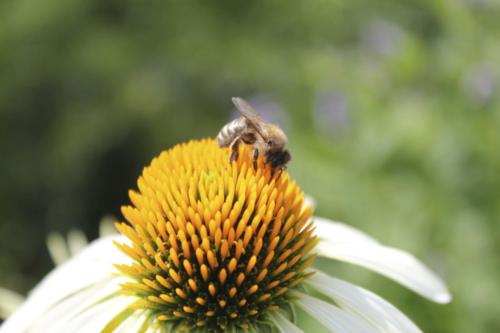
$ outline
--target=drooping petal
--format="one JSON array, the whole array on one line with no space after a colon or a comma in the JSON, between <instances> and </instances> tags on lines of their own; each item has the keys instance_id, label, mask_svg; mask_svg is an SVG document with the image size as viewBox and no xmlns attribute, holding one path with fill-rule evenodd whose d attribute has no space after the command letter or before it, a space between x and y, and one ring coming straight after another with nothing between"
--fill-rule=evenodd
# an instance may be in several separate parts
<instances>
[{"instance_id":1,"label":"drooping petal","mask_svg":"<svg viewBox=\"0 0 500 333\"><path fill-rule=\"evenodd\" d=\"M33 330L33 327L43 327L46 322L46 331L55 332L53 328L55 321L59 322L62 316L72 315L90 306L105 297L116 292L123 278L115 276L113 264L120 263L129 263L130 259L119 251L112 241L127 242L124 236L110 236L93 242L81 253L55 269L45 277L42 281L30 294L26 301L0 328L0 333L14 333L35 331L40 333L41 329ZM119 305L123 307L128 305L128 301ZM52 327L49 331L47 327Z\"/></svg>"},{"instance_id":2,"label":"drooping petal","mask_svg":"<svg viewBox=\"0 0 500 333\"><path fill-rule=\"evenodd\" d=\"M303 207L310 207L313 212L316 208L317 204L313 197L308 195L306 195L304 200Z\"/></svg>"},{"instance_id":3,"label":"drooping petal","mask_svg":"<svg viewBox=\"0 0 500 333\"><path fill-rule=\"evenodd\" d=\"M275 311L270 314L270 318L280 331L282 333L304 333L301 329L291 322L278 312L276 311Z\"/></svg>"},{"instance_id":4,"label":"drooping petal","mask_svg":"<svg viewBox=\"0 0 500 333\"><path fill-rule=\"evenodd\" d=\"M80 329L78 332L84 333L94 331L102 333L143 333L149 329L154 329L149 332L160 332L162 328L152 325L149 314L145 311L138 311L130 307L124 307L121 304L121 311L116 313L113 317L109 316L110 312L103 316L102 312L94 314L100 321L99 325L88 326L87 329ZM106 305L105 312L109 312ZM97 308L96 311L100 311Z\"/></svg>"},{"instance_id":5,"label":"drooping petal","mask_svg":"<svg viewBox=\"0 0 500 333\"><path fill-rule=\"evenodd\" d=\"M9 316L17 310L21 306L24 301L24 297L21 295L13 291L0 287L0 318L5 318Z\"/></svg>"},{"instance_id":6,"label":"drooping petal","mask_svg":"<svg viewBox=\"0 0 500 333\"><path fill-rule=\"evenodd\" d=\"M377 332L377 329L368 322L359 317L354 315L351 313L339 308L334 305L300 292L292 293L300 299L296 303L303 308L307 313L319 321L332 332L339 333L359 333L361 332L366 333Z\"/></svg>"},{"instance_id":7,"label":"drooping petal","mask_svg":"<svg viewBox=\"0 0 500 333\"><path fill-rule=\"evenodd\" d=\"M364 318L380 329L381 332L396 333L400 332L411 333L418 333L422 331L407 317L400 311L381 297L367 290L360 287L339 279L333 278L317 270L314 275L308 279L307 283L320 292L334 299L339 306L355 314Z\"/></svg>"},{"instance_id":8,"label":"drooping petal","mask_svg":"<svg viewBox=\"0 0 500 333\"><path fill-rule=\"evenodd\" d=\"M319 255L326 257L359 265L372 270L392 279L421 295L433 301L440 303L447 303L451 301L451 296L444 282L435 274L417 259L410 254L401 250L384 246L378 243L371 238L356 230L338 223L332 223L333 226L327 226L327 219L314 219L319 227L317 233L320 238L320 241L316 248ZM339 234L326 234L327 232L337 233ZM345 237L344 241L341 237Z\"/></svg>"},{"instance_id":9,"label":"drooping petal","mask_svg":"<svg viewBox=\"0 0 500 333\"><path fill-rule=\"evenodd\" d=\"M313 219L316 229L316 233L320 239L327 240L333 243L368 243L379 244L376 240L371 237L363 232L348 225L330 220L328 219L315 216Z\"/></svg>"},{"instance_id":10,"label":"drooping petal","mask_svg":"<svg viewBox=\"0 0 500 333\"><path fill-rule=\"evenodd\" d=\"M50 309L30 325L27 332L48 332L59 333L72 332L76 333L97 332L109 333L132 332L123 328L130 325L144 322L132 314L136 311L128 307L136 300L132 297L118 296L107 298L101 302L91 306L83 307L81 305L85 300L81 297L74 301L64 301L58 304L59 309L56 312ZM94 295L87 295L91 297Z\"/></svg>"},{"instance_id":11,"label":"drooping petal","mask_svg":"<svg viewBox=\"0 0 500 333\"><path fill-rule=\"evenodd\" d=\"M67 236L67 242L68 248L70 251L71 256L75 256L86 248L88 244L88 241L83 231L76 229L72 229L74 230L70 230Z\"/></svg>"},{"instance_id":12,"label":"drooping petal","mask_svg":"<svg viewBox=\"0 0 500 333\"><path fill-rule=\"evenodd\" d=\"M113 217L109 216L104 216L106 217L103 217L99 224L99 237L104 237L117 234L117 231L114 225L115 220Z\"/></svg>"},{"instance_id":13,"label":"drooping petal","mask_svg":"<svg viewBox=\"0 0 500 333\"><path fill-rule=\"evenodd\" d=\"M53 263L57 266L63 263L71 257L66 241L62 234L55 232L50 232L46 239L46 243L48 251Z\"/></svg>"}]
</instances>

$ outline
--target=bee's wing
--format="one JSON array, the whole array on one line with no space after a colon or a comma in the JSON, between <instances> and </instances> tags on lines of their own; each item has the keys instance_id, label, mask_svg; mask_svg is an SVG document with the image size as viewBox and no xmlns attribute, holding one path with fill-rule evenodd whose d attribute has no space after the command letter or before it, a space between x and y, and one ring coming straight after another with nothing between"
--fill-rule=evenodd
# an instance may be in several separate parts
<instances>
[{"instance_id":1,"label":"bee's wing","mask_svg":"<svg viewBox=\"0 0 500 333\"><path fill-rule=\"evenodd\" d=\"M264 130L262 124L265 124L265 122L259 115L255 109L247 102L243 99L238 97L233 97L232 99L233 103L241 114L244 116L260 135L264 138Z\"/></svg>"}]
</instances>

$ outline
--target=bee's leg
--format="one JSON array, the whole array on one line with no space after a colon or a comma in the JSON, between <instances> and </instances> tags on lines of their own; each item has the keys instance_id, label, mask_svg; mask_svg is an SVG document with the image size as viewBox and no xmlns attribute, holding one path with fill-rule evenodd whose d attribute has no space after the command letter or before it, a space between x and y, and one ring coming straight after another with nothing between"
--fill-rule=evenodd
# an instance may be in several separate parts
<instances>
[{"instance_id":1,"label":"bee's leg","mask_svg":"<svg viewBox=\"0 0 500 333\"><path fill-rule=\"evenodd\" d=\"M230 146L229 146L231 150L230 161L231 162L238 160L239 155L239 151L240 137L236 137L231 143Z\"/></svg>"},{"instance_id":2,"label":"bee's leg","mask_svg":"<svg viewBox=\"0 0 500 333\"><path fill-rule=\"evenodd\" d=\"M256 148L254 148L253 151L253 164L254 170L257 170L257 163L259 155L259 150Z\"/></svg>"},{"instance_id":3,"label":"bee's leg","mask_svg":"<svg viewBox=\"0 0 500 333\"><path fill-rule=\"evenodd\" d=\"M287 167L280 167L276 178L280 178L283 172L286 168Z\"/></svg>"},{"instance_id":4,"label":"bee's leg","mask_svg":"<svg viewBox=\"0 0 500 333\"><path fill-rule=\"evenodd\" d=\"M281 176L283 172L286 168L286 166L283 166L279 167L273 167L271 171L271 178L274 178L279 179Z\"/></svg>"}]
</instances>

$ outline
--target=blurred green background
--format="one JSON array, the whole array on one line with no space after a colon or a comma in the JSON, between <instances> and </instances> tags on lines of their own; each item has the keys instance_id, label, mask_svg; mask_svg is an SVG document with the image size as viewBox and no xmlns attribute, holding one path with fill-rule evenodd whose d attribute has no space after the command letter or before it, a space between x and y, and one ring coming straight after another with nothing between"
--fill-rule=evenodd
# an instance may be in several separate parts
<instances>
[{"instance_id":1,"label":"blurred green background","mask_svg":"<svg viewBox=\"0 0 500 333\"><path fill-rule=\"evenodd\" d=\"M375 274L344 264L316 261L331 272L373 290L400 307L426 332L500 332L500 222L500 120L498 86L500 75L500 3L494 0L406 1L231 1L3 0L0 5L0 285L25 294L52 268L44 239L49 232L81 228L90 239L97 237L98 223L107 213L119 217L119 211L143 166L162 150L187 139L214 136L231 115L230 96L245 96L267 119L279 122L288 132L293 159L288 170L318 203L317 214L346 222L371 234L387 244L411 251L434 269L448 282L455 299L449 306L436 305Z\"/></svg>"}]
</instances>

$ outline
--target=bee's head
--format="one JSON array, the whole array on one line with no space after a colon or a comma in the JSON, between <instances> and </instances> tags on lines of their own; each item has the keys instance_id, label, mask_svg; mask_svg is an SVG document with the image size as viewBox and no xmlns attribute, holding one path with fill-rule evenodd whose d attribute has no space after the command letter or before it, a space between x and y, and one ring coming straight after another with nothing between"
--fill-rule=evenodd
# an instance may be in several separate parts
<instances>
[{"instance_id":1,"label":"bee's head","mask_svg":"<svg viewBox=\"0 0 500 333\"><path fill-rule=\"evenodd\" d=\"M280 168L284 168L289 161L291 160L291 156L288 150L282 150L280 151L271 151L267 152L266 157L266 163L270 165L273 169Z\"/></svg>"},{"instance_id":2,"label":"bee's head","mask_svg":"<svg viewBox=\"0 0 500 333\"><path fill-rule=\"evenodd\" d=\"M286 146L288 142L287 136L285 134L278 126L273 126L269 128L268 129L268 133L266 143L270 151L283 151Z\"/></svg>"}]
</instances>

